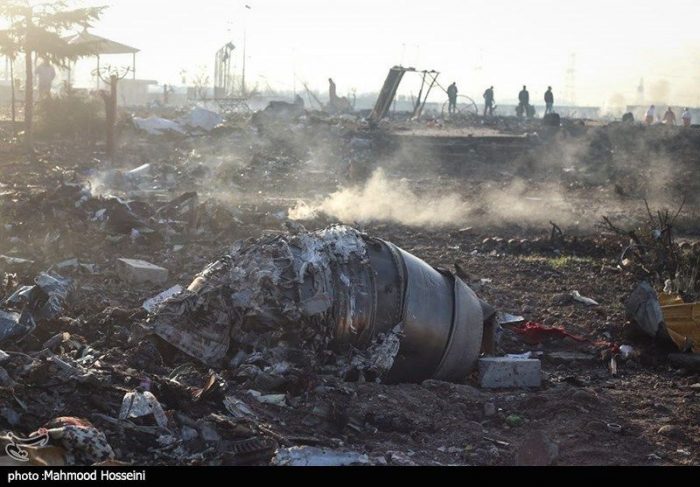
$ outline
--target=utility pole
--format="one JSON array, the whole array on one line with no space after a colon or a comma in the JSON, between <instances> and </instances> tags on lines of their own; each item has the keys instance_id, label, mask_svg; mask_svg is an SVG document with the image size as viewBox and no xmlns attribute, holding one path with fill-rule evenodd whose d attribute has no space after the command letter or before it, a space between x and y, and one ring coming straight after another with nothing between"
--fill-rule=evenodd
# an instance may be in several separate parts
<instances>
[{"instance_id":1,"label":"utility pole","mask_svg":"<svg viewBox=\"0 0 700 487\"><path fill-rule=\"evenodd\" d=\"M246 10L252 10L251 6L247 4L244 4L243 27L243 52L241 82L241 95L243 98L247 98L246 81L245 83L246 65L246 49L247 27L247 15Z\"/></svg>"},{"instance_id":2,"label":"utility pole","mask_svg":"<svg viewBox=\"0 0 700 487\"><path fill-rule=\"evenodd\" d=\"M11 59L10 66L11 95L11 116L12 118L13 132L16 137L17 128L16 125L16 98L15 89L16 91L14 72L14 59Z\"/></svg>"},{"instance_id":3,"label":"utility pole","mask_svg":"<svg viewBox=\"0 0 700 487\"><path fill-rule=\"evenodd\" d=\"M117 88L118 82L126 77L132 68L125 68L121 74L118 70L107 67L102 72L98 71L96 76L110 86L110 91L109 96L105 91L101 91L100 94L105 104L106 124L106 152L110 161L114 161L116 149L116 138L115 133L117 114Z\"/></svg>"},{"instance_id":4,"label":"utility pole","mask_svg":"<svg viewBox=\"0 0 700 487\"><path fill-rule=\"evenodd\" d=\"M242 66L241 89L241 93L242 97L246 98L245 70L246 72L246 30L244 30L243 45L243 55Z\"/></svg>"},{"instance_id":5,"label":"utility pole","mask_svg":"<svg viewBox=\"0 0 700 487\"><path fill-rule=\"evenodd\" d=\"M576 106L576 86L576 53L571 53L569 57L569 64L566 71L566 81L565 86L566 96L568 103L572 106Z\"/></svg>"}]
</instances>

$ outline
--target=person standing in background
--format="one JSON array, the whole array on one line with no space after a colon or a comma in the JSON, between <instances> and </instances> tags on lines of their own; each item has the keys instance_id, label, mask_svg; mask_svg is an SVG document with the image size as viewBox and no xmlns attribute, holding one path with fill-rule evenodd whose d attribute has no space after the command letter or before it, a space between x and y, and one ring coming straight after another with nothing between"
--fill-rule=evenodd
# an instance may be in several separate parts
<instances>
[{"instance_id":1,"label":"person standing in background","mask_svg":"<svg viewBox=\"0 0 700 487\"><path fill-rule=\"evenodd\" d=\"M42 99L50 96L52 85L56 76L56 72L53 66L45 60L42 60L42 62L36 69L36 76L38 80L39 96Z\"/></svg>"},{"instance_id":2,"label":"person standing in background","mask_svg":"<svg viewBox=\"0 0 700 487\"><path fill-rule=\"evenodd\" d=\"M518 97L519 101L519 105L517 109L517 113L519 117L521 117L528 114L529 104L529 93L527 90L526 85L523 85L523 89L519 93Z\"/></svg>"},{"instance_id":3,"label":"person standing in background","mask_svg":"<svg viewBox=\"0 0 700 487\"><path fill-rule=\"evenodd\" d=\"M655 120L655 106L653 105L652 104L646 112L645 117L645 122L647 125L651 125Z\"/></svg>"},{"instance_id":4,"label":"person standing in background","mask_svg":"<svg viewBox=\"0 0 700 487\"><path fill-rule=\"evenodd\" d=\"M683 125L684 127L688 127L690 126L692 117L688 107L686 107L683 112L681 117L682 119Z\"/></svg>"},{"instance_id":5,"label":"person standing in background","mask_svg":"<svg viewBox=\"0 0 700 487\"><path fill-rule=\"evenodd\" d=\"M663 118L663 123L669 125L676 125L676 117L674 112L673 112L671 107L669 106L666 111Z\"/></svg>"},{"instance_id":6,"label":"person standing in background","mask_svg":"<svg viewBox=\"0 0 700 487\"><path fill-rule=\"evenodd\" d=\"M545 111L545 115L549 114L553 112L553 104L554 100L553 95L552 88L550 85L544 95L544 99L546 106Z\"/></svg>"},{"instance_id":7,"label":"person standing in background","mask_svg":"<svg viewBox=\"0 0 700 487\"><path fill-rule=\"evenodd\" d=\"M453 82L447 89L448 100L449 104L448 109L449 114L452 114L456 112L457 96L458 90L455 82Z\"/></svg>"},{"instance_id":8,"label":"person standing in background","mask_svg":"<svg viewBox=\"0 0 700 487\"><path fill-rule=\"evenodd\" d=\"M337 93L336 85L332 78L328 78L329 86L329 103L331 107L335 107L338 98Z\"/></svg>"},{"instance_id":9,"label":"person standing in background","mask_svg":"<svg viewBox=\"0 0 700 487\"><path fill-rule=\"evenodd\" d=\"M485 117L488 109L489 116L493 116L494 95L493 86L485 90L483 97L485 101L484 112Z\"/></svg>"}]
</instances>

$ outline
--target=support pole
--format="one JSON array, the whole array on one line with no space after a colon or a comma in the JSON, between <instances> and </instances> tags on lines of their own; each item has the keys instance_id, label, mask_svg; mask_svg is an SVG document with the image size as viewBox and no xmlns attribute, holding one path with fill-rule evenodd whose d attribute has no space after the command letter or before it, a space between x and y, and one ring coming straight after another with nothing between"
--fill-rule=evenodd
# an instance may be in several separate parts
<instances>
[{"instance_id":1,"label":"support pole","mask_svg":"<svg viewBox=\"0 0 700 487\"><path fill-rule=\"evenodd\" d=\"M103 94L103 98L105 102L106 116L106 150L109 160L113 162L115 154L115 131L117 107L117 85L119 78L115 75L111 75L109 79L110 91L109 95Z\"/></svg>"},{"instance_id":2,"label":"support pole","mask_svg":"<svg viewBox=\"0 0 700 487\"><path fill-rule=\"evenodd\" d=\"M11 91L11 113L13 128L13 132L16 137L16 98L15 89L16 91L14 72L14 59L10 59L10 69Z\"/></svg>"}]
</instances>

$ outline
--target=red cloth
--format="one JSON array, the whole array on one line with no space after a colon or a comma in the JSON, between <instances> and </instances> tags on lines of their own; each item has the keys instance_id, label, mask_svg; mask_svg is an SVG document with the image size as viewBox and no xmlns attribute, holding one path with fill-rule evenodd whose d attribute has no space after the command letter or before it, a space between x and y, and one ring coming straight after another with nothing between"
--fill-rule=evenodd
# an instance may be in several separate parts
<instances>
[{"instance_id":1,"label":"red cloth","mask_svg":"<svg viewBox=\"0 0 700 487\"><path fill-rule=\"evenodd\" d=\"M570 338L578 342L589 343L596 347L610 348L613 353L619 353L619 346L603 340L597 340L593 341L585 338L573 335L567 332L563 328L557 327L547 327L535 322L526 322L512 330L522 336L527 343L532 344L536 344L540 343L546 338L556 338L561 339L566 338Z\"/></svg>"},{"instance_id":2,"label":"red cloth","mask_svg":"<svg viewBox=\"0 0 700 487\"><path fill-rule=\"evenodd\" d=\"M553 327L546 327L538 323L532 322L526 322L518 327L514 327L513 330L522 336L527 342L532 344L541 342L546 338L558 338L562 339L567 337L579 342L587 342L587 339L569 334L563 328Z\"/></svg>"}]
</instances>

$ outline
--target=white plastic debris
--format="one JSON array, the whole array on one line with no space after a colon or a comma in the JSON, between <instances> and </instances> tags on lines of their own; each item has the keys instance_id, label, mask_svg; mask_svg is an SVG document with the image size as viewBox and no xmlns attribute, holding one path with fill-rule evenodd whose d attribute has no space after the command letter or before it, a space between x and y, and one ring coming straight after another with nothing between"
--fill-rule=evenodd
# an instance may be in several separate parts
<instances>
[{"instance_id":1,"label":"white plastic debris","mask_svg":"<svg viewBox=\"0 0 700 487\"><path fill-rule=\"evenodd\" d=\"M151 116L153 117L146 118L134 117L133 122L136 127L137 128L146 132L151 135L161 135L170 131L182 134L186 134L186 130L177 122L162 118Z\"/></svg>"},{"instance_id":2,"label":"white plastic debris","mask_svg":"<svg viewBox=\"0 0 700 487\"><path fill-rule=\"evenodd\" d=\"M149 391L133 391L125 394L119 414L119 419L136 418L151 415L153 415L157 424L163 428L167 427L168 420L160 404L154 395Z\"/></svg>"},{"instance_id":3,"label":"white plastic debris","mask_svg":"<svg viewBox=\"0 0 700 487\"><path fill-rule=\"evenodd\" d=\"M0 263L12 266L29 265L34 264L34 261L27 259L9 256L4 255L0 255Z\"/></svg>"},{"instance_id":4,"label":"white plastic debris","mask_svg":"<svg viewBox=\"0 0 700 487\"><path fill-rule=\"evenodd\" d=\"M151 167L151 163L145 163L140 166L129 171L124 176L129 179L137 179L149 173Z\"/></svg>"},{"instance_id":5,"label":"white plastic debris","mask_svg":"<svg viewBox=\"0 0 700 487\"><path fill-rule=\"evenodd\" d=\"M622 345L619 347L620 353L623 359L627 359L634 351L633 347L629 345Z\"/></svg>"},{"instance_id":6,"label":"white plastic debris","mask_svg":"<svg viewBox=\"0 0 700 487\"><path fill-rule=\"evenodd\" d=\"M571 295L574 300L590 306L595 306L599 305L599 303L592 299L581 295L578 290L571 291Z\"/></svg>"},{"instance_id":7,"label":"white plastic debris","mask_svg":"<svg viewBox=\"0 0 700 487\"><path fill-rule=\"evenodd\" d=\"M276 454L272 461L272 465L287 466L335 466L358 465L366 465L370 463L367 455L351 451L343 451L307 446L300 446L298 447L284 448L277 450Z\"/></svg>"},{"instance_id":8,"label":"white plastic debris","mask_svg":"<svg viewBox=\"0 0 700 487\"><path fill-rule=\"evenodd\" d=\"M93 221L101 221L105 219L107 208L103 208L95 212L94 216L92 218Z\"/></svg>"},{"instance_id":9,"label":"white plastic debris","mask_svg":"<svg viewBox=\"0 0 700 487\"><path fill-rule=\"evenodd\" d=\"M150 313L156 309L166 300L181 293L183 290L182 286L176 285L172 287L145 301L142 306L144 309Z\"/></svg>"},{"instance_id":10,"label":"white plastic debris","mask_svg":"<svg viewBox=\"0 0 700 487\"><path fill-rule=\"evenodd\" d=\"M672 294L673 292L673 282L671 279L667 279L664 283L663 293L668 294Z\"/></svg>"},{"instance_id":11,"label":"white plastic debris","mask_svg":"<svg viewBox=\"0 0 700 487\"><path fill-rule=\"evenodd\" d=\"M181 124L190 128L200 129L209 132L215 128L223 122L223 118L218 113L199 107L195 107L190 113L176 120Z\"/></svg>"},{"instance_id":12,"label":"white plastic debris","mask_svg":"<svg viewBox=\"0 0 700 487\"><path fill-rule=\"evenodd\" d=\"M503 312L498 312L496 320L498 324L502 325L519 323L525 321L524 317Z\"/></svg>"}]
</instances>

